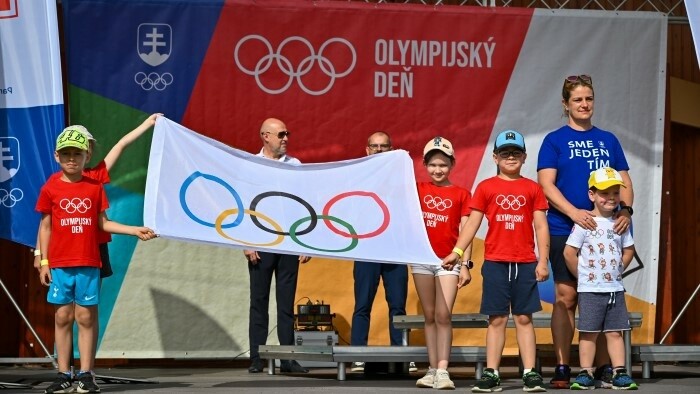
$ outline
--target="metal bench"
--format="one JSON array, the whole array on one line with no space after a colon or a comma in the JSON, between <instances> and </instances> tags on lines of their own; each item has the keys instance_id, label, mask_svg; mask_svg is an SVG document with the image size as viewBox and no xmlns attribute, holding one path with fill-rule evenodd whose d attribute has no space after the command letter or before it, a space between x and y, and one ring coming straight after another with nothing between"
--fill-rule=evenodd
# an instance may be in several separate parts
<instances>
[{"instance_id":1,"label":"metal bench","mask_svg":"<svg viewBox=\"0 0 700 394\"><path fill-rule=\"evenodd\" d=\"M636 346L639 359L642 363L642 378L649 379L653 370L653 362L658 361L670 361L674 362L681 361L700 361L700 345L666 345L657 344L653 345L644 345Z\"/></svg>"},{"instance_id":2,"label":"metal bench","mask_svg":"<svg viewBox=\"0 0 700 394\"><path fill-rule=\"evenodd\" d=\"M419 362L428 362L427 348L422 346L297 346L265 345L259 347L259 357L268 359L268 374L275 375L275 359L288 360L293 359L297 360L333 362L337 363L337 379L341 381L346 380L346 371L347 363L358 361L367 362L399 362L406 363L410 361ZM486 360L486 348L479 346L458 346L451 349L450 362L466 362L475 363L475 373L478 380Z\"/></svg>"},{"instance_id":3,"label":"metal bench","mask_svg":"<svg viewBox=\"0 0 700 394\"><path fill-rule=\"evenodd\" d=\"M394 327L402 330L402 341L406 347L409 343L409 334L411 329L422 329L424 326L424 316L420 315L406 315L402 316L394 316L393 321ZM488 316L477 313L469 313L467 314L452 314L452 328L488 328ZM632 370L632 357L631 330L623 332L626 353L625 358L625 365L630 374ZM533 327L537 328L550 328L551 324L551 313L537 313L532 314ZM631 328L641 327L642 322L642 313L636 312L629 312L629 319ZM507 324L507 328L514 328L515 325L511 317ZM575 320L578 322L578 315Z\"/></svg>"}]
</instances>

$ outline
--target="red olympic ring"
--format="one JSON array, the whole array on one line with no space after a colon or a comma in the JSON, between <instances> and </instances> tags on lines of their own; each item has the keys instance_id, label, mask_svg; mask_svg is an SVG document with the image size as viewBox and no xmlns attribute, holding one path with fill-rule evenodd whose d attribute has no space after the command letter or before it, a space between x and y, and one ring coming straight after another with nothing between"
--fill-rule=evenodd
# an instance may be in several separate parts
<instances>
[{"instance_id":1,"label":"red olympic ring","mask_svg":"<svg viewBox=\"0 0 700 394\"><path fill-rule=\"evenodd\" d=\"M331 221L325 218L323 220L326 225L332 232L345 237L359 239L370 238L380 234L385 231L389 224L390 218L389 210L385 203L373 192L353 191L339 194L328 201L323 210L323 215L330 216L329 212L332 205L344 198L352 196L361 196L370 197L375 200L375 201L381 209L384 216L382 224L374 231L364 234L352 234L338 229L333 225Z\"/></svg>"}]
</instances>

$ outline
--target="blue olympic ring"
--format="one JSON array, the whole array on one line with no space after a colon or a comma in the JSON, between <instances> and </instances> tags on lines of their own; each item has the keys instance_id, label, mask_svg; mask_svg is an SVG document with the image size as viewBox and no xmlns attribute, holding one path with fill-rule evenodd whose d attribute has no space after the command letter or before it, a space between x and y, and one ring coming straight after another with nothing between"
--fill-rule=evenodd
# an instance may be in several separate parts
<instances>
[{"instance_id":1,"label":"blue olympic ring","mask_svg":"<svg viewBox=\"0 0 700 394\"><path fill-rule=\"evenodd\" d=\"M206 174L196 171L184 181L180 189L180 203L187 215L194 221L205 226L215 228L217 224L207 222L197 217L189 208L186 201L186 192L191 183L199 177L213 181L223 186L227 190L229 191L236 201L237 207L237 215L234 221L228 224L221 224L221 228L232 228L237 226L244 220L244 206L239 194L235 190L233 187L220 178L213 175Z\"/></svg>"}]
</instances>

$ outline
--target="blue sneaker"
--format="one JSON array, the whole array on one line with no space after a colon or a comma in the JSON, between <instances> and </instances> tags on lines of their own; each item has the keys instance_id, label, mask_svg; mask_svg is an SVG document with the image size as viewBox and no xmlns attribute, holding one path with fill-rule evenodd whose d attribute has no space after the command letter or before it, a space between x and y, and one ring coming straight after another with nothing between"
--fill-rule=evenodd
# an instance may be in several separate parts
<instances>
[{"instance_id":1,"label":"blue sneaker","mask_svg":"<svg viewBox=\"0 0 700 394\"><path fill-rule=\"evenodd\" d=\"M627 373L626 369L622 368L623 369L618 369L613 377L612 382L612 388L616 390L637 390L638 386Z\"/></svg>"},{"instance_id":2,"label":"blue sneaker","mask_svg":"<svg viewBox=\"0 0 700 394\"><path fill-rule=\"evenodd\" d=\"M595 389L595 385L593 376L591 376L589 372L585 370L581 370L570 387L571 390L591 390Z\"/></svg>"}]
</instances>

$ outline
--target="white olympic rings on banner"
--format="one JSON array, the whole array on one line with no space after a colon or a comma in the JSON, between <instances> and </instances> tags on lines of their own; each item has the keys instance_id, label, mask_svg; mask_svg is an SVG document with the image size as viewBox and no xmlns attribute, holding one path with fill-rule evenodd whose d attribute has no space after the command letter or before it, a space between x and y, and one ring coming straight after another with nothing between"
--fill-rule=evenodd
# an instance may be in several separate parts
<instances>
[{"instance_id":1,"label":"white olympic rings on banner","mask_svg":"<svg viewBox=\"0 0 700 394\"><path fill-rule=\"evenodd\" d=\"M81 213L85 213L89 209L91 208L91 200L88 198L83 199L77 198L69 199L65 198L60 201L59 206L65 211L70 214L77 212Z\"/></svg>"},{"instance_id":2,"label":"white olympic rings on banner","mask_svg":"<svg viewBox=\"0 0 700 394\"><path fill-rule=\"evenodd\" d=\"M517 196L509 195L505 196L501 194L496 197L496 204L500 206L502 209L507 210L511 209L515 211L519 210L523 206L526 204L526 198L522 195Z\"/></svg>"},{"instance_id":3,"label":"white olympic rings on banner","mask_svg":"<svg viewBox=\"0 0 700 394\"><path fill-rule=\"evenodd\" d=\"M0 187L0 202L4 207L10 208L14 206L18 202L23 199L23 191L18 188L14 188L10 190L2 189Z\"/></svg>"},{"instance_id":4,"label":"white olympic rings on banner","mask_svg":"<svg viewBox=\"0 0 700 394\"><path fill-rule=\"evenodd\" d=\"M285 92L291 85L295 78L301 89L309 95L322 95L329 91L332 87L336 78L346 77L355 67L357 56L354 48L348 40L336 37L326 40L321 46L317 54L309 41L303 37L293 36L287 38L281 42L276 51L274 51L271 44L265 37L258 35L249 35L242 38L237 44L234 51L235 62L239 69L246 74L254 77L260 89L269 94L279 94ZM241 64L239 57L239 51L244 43L250 40L257 40L264 44L267 49L268 53L259 60L252 71ZM337 72L332 62L322 54L331 43L342 43L349 49L353 60L344 72ZM280 70L289 77L287 83L279 89L272 89L265 86L260 79L261 74L269 70L272 65L274 60ZM310 89L303 84L302 77L308 74L317 62L323 74L331 78L328 84L325 88L317 91ZM303 59L295 69L290 60L281 53L283 49L289 42L299 41L308 48L310 55Z\"/></svg>"},{"instance_id":5,"label":"white olympic rings on banner","mask_svg":"<svg viewBox=\"0 0 700 394\"><path fill-rule=\"evenodd\" d=\"M423 200L426 205L429 209L436 209L439 211L443 211L452 207L453 202L449 199L443 199L440 197L434 197L431 195L426 195Z\"/></svg>"},{"instance_id":6,"label":"white olympic rings on banner","mask_svg":"<svg viewBox=\"0 0 700 394\"><path fill-rule=\"evenodd\" d=\"M164 90L168 86L172 83L174 78L170 72L166 72L161 75L155 72L151 72L147 74L143 72L137 72L134 78L135 82L142 87L146 91L153 89L160 91Z\"/></svg>"}]
</instances>

